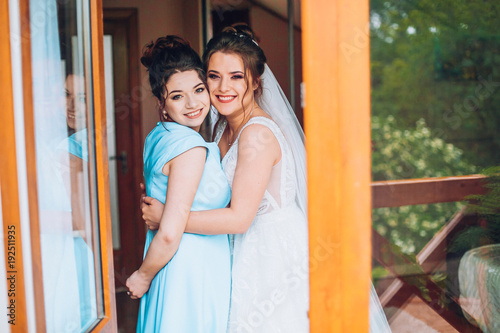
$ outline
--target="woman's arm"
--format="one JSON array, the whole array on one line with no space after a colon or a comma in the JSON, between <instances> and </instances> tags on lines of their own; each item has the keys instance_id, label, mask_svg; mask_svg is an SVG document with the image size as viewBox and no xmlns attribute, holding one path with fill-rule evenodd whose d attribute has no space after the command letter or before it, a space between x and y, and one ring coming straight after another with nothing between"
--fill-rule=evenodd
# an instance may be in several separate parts
<instances>
[{"instance_id":1,"label":"woman's arm","mask_svg":"<svg viewBox=\"0 0 500 333\"><path fill-rule=\"evenodd\" d=\"M272 168L281 158L281 153L279 144L272 132L267 127L260 125L251 125L244 129L239 139L238 160L233 183L230 208L191 212L186 228L186 232L201 234L233 234L246 232L254 219L258 208L261 202L271 174ZM157 229L158 223L163 206L158 200L150 197L145 197L141 206L143 217L149 229L153 230Z\"/></svg>"},{"instance_id":2,"label":"woman's arm","mask_svg":"<svg viewBox=\"0 0 500 333\"><path fill-rule=\"evenodd\" d=\"M147 291L152 280L159 270L165 266L171 259L177 250L184 232L193 201L202 176L207 152L205 148L200 147L196 147L185 152L168 162L163 169L165 174L169 175L166 200L163 214L160 221L160 226L149 247L145 258L140 268L131 275L127 280L126 284L129 289L132 298L140 298Z\"/></svg>"},{"instance_id":3,"label":"woman's arm","mask_svg":"<svg viewBox=\"0 0 500 333\"><path fill-rule=\"evenodd\" d=\"M185 232L203 234L237 234L246 232L254 219L269 182L273 166L281 160L281 152L278 141L270 129L262 125L254 124L245 128L240 135L238 147L238 159L233 182L230 207L227 208L196 212L191 212Z\"/></svg>"}]
</instances>

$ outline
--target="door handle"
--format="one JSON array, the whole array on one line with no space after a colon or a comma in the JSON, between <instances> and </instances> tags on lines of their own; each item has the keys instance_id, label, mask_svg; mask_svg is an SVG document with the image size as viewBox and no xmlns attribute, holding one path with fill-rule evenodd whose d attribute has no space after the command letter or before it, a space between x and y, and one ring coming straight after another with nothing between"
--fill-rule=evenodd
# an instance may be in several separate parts
<instances>
[{"instance_id":1,"label":"door handle","mask_svg":"<svg viewBox=\"0 0 500 333\"><path fill-rule=\"evenodd\" d=\"M122 174L126 174L128 171L128 163L127 152L125 151L121 151L120 155L112 156L109 157L109 160L117 160L121 162L121 170Z\"/></svg>"}]
</instances>

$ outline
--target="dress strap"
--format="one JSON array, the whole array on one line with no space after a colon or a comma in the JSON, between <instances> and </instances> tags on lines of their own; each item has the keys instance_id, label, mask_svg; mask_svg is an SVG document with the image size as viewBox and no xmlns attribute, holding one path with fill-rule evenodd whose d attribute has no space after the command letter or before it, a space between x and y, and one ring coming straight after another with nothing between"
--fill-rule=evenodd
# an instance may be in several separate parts
<instances>
[{"instance_id":1,"label":"dress strap","mask_svg":"<svg viewBox=\"0 0 500 333\"><path fill-rule=\"evenodd\" d=\"M214 142L217 144L219 144L219 142L224 132L227 125L227 120L224 118L220 118L215 125L215 133Z\"/></svg>"},{"instance_id":2,"label":"dress strap","mask_svg":"<svg viewBox=\"0 0 500 333\"><path fill-rule=\"evenodd\" d=\"M270 129L277 139L283 151L282 143L284 139L285 140L284 136L279 127L274 121L266 117L261 116L257 116L252 118L242 127L242 128L239 133L237 139L238 140L241 135L242 131L247 127L253 124L258 124L263 125Z\"/></svg>"},{"instance_id":3,"label":"dress strap","mask_svg":"<svg viewBox=\"0 0 500 333\"><path fill-rule=\"evenodd\" d=\"M252 118L245 124L241 130L236 141L239 141L239 137L244 129L248 126L255 124L259 124L265 126L271 130L273 134L276 138L279 144L281 152L281 158L279 163L281 163L280 182L280 201L282 206L286 201L286 177L288 165L287 166L288 156L288 150L285 137L278 125L271 119L261 116L257 116Z\"/></svg>"}]
</instances>

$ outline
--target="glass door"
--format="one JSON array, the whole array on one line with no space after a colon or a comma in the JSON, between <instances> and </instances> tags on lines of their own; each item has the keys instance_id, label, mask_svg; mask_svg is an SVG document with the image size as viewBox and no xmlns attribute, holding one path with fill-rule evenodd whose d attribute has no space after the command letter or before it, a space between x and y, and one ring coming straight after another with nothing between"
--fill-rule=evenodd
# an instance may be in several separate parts
<instances>
[{"instance_id":1,"label":"glass door","mask_svg":"<svg viewBox=\"0 0 500 333\"><path fill-rule=\"evenodd\" d=\"M103 291L100 255L99 217L97 211L94 106L92 83L89 3L79 0L64 2L30 0L32 74L36 153L38 203L39 211L41 258L42 263L46 326L48 331L84 331L94 326L103 315Z\"/></svg>"},{"instance_id":2,"label":"glass door","mask_svg":"<svg viewBox=\"0 0 500 333\"><path fill-rule=\"evenodd\" d=\"M495 332L500 327L498 294L496 284L500 271L498 264L499 220L498 180L500 160L500 137L498 130L500 123L498 88L500 84L498 18L494 13L500 10L498 2L468 1L411 2L371 0L370 5L370 39L372 132L373 220L373 243L374 265L372 274L394 333L409 327L414 331L465 332Z\"/></svg>"},{"instance_id":3,"label":"glass door","mask_svg":"<svg viewBox=\"0 0 500 333\"><path fill-rule=\"evenodd\" d=\"M112 267L112 255L105 123L102 26L102 3L95 1L20 0L8 2L9 8L5 8L5 36L2 40L2 84L6 102L2 117L4 127L2 156L9 154L8 169L2 164L1 182L2 194L2 219L5 233L14 229L11 241L6 237L3 241L5 252L5 273L13 275L12 287L16 292L8 293L7 304L16 304L12 312L14 322L8 324L11 332L23 332L35 330L42 332L85 332L107 330L116 331L116 316L114 312L114 283Z\"/></svg>"}]
</instances>

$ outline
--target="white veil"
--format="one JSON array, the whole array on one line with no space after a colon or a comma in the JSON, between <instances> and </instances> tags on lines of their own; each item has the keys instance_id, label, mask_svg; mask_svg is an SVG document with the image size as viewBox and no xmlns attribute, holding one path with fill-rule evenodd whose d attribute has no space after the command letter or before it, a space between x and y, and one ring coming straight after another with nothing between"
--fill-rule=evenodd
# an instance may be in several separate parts
<instances>
[{"instance_id":1,"label":"white veil","mask_svg":"<svg viewBox=\"0 0 500 333\"><path fill-rule=\"evenodd\" d=\"M258 105L269 114L278 125L283 133L286 139L292 153L296 172L297 190L297 202L307 218L307 192L306 169L305 138L304 133L298 121L292 108L275 77L266 63L264 74L261 76L263 91L262 95L257 100ZM376 292L372 283L370 288L370 303L369 310L370 316L369 321L371 333L390 333L391 330Z\"/></svg>"},{"instance_id":2,"label":"white veil","mask_svg":"<svg viewBox=\"0 0 500 333\"><path fill-rule=\"evenodd\" d=\"M261 77L263 90L262 95L257 100L257 104L270 115L277 124L283 133L293 155L293 159L295 167L297 187L297 203L307 217L307 193L306 170L306 161L305 150L304 133L291 106L272 72L266 63L265 70Z\"/></svg>"}]
</instances>

